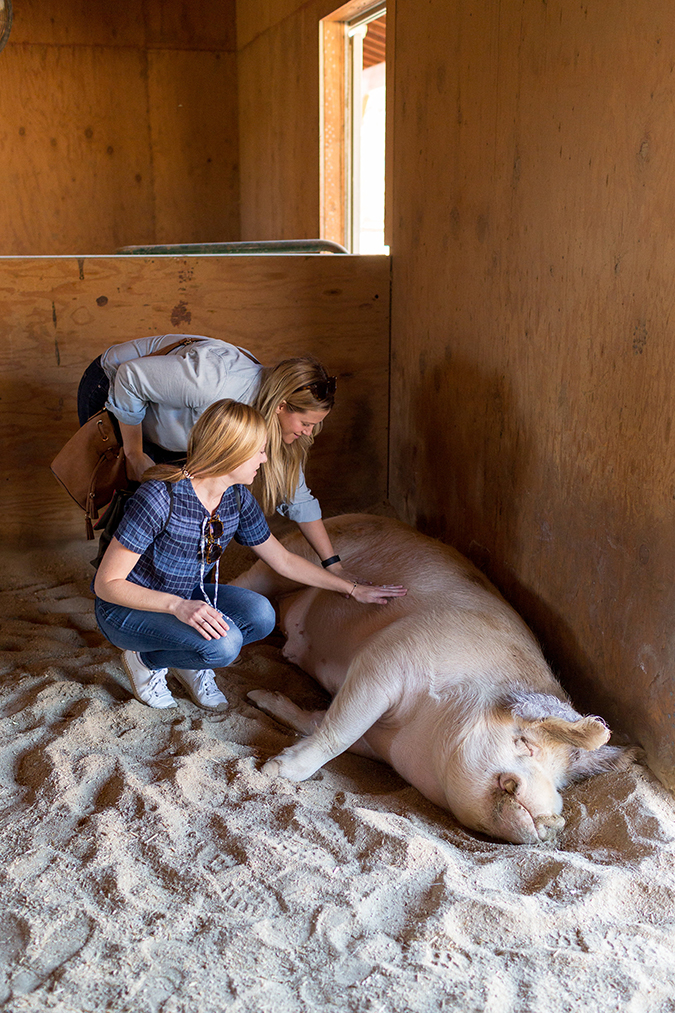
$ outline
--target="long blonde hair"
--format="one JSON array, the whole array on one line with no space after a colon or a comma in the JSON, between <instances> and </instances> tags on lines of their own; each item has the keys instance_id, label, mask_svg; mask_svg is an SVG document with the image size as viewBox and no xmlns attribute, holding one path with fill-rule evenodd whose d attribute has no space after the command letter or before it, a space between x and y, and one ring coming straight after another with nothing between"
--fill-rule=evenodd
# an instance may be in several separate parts
<instances>
[{"instance_id":1,"label":"long blonde hair","mask_svg":"<svg viewBox=\"0 0 675 1013\"><path fill-rule=\"evenodd\" d=\"M334 403L334 394L328 394L322 399L315 396L308 386L327 382L329 376L322 364L309 354L284 360L273 367L264 368L261 375L261 383L253 404L265 420L268 432L267 461L261 466L253 488L266 514L271 514L280 503L291 500L297 487L301 469L304 470L309 450L322 427L322 422L315 425L310 435L303 435L291 444L284 444L277 409L284 405L288 412L330 411Z\"/></svg>"},{"instance_id":2,"label":"long blonde hair","mask_svg":"<svg viewBox=\"0 0 675 1013\"><path fill-rule=\"evenodd\" d=\"M193 478L204 478L226 475L254 456L267 439L267 425L259 411L249 405L229 399L223 399L212 404L205 410L191 430L188 443L186 465L159 464L152 467L144 473L142 481L157 479L175 483L186 477L186 472Z\"/></svg>"}]
</instances>

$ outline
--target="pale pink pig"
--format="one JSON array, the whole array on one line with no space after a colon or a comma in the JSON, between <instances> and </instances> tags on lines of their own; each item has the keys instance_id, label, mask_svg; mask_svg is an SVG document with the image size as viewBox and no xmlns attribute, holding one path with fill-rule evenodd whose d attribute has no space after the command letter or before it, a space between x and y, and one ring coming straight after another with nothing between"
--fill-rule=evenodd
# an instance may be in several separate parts
<instances>
[{"instance_id":1,"label":"pale pink pig","mask_svg":"<svg viewBox=\"0 0 675 1013\"><path fill-rule=\"evenodd\" d=\"M563 826L561 789L572 781L629 764L632 753L606 745L610 732L602 718L577 714L551 672L531 631L479 570L452 548L426 537L396 520L371 515L347 515L327 521L330 537L348 572L366 582L405 584L408 596L380 605L365 606L332 592L304 589L280 597L281 626L287 637L284 655L315 678L334 698L326 712L306 713L280 694L253 690L248 696L260 707L306 736L263 765L266 774L301 781L347 749L385 761L432 802L451 811L467 828L518 844L552 839ZM239 580L246 585L270 593L271 573L260 562ZM293 552L312 556L307 543L298 533L284 541Z\"/></svg>"}]
</instances>

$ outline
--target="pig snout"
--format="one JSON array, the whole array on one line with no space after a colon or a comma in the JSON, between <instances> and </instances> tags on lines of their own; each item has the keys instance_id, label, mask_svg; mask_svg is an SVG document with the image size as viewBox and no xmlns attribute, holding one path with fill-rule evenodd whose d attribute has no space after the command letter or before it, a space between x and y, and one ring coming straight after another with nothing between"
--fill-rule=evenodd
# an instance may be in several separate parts
<instances>
[{"instance_id":1,"label":"pig snout","mask_svg":"<svg viewBox=\"0 0 675 1013\"><path fill-rule=\"evenodd\" d=\"M541 807L529 800L521 779L515 773L504 773L499 775L498 782L502 793L497 805L499 823L501 827L500 835L515 843L551 842L565 826L564 817L552 811L546 812L537 811ZM553 802L560 805L559 796L555 795Z\"/></svg>"}]
</instances>

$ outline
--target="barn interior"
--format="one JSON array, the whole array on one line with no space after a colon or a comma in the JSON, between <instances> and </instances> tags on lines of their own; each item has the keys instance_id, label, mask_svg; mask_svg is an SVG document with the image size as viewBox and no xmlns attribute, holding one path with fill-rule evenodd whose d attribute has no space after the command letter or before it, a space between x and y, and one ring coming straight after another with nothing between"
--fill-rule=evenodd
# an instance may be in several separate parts
<instances>
[{"instance_id":1,"label":"barn interior","mask_svg":"<svg viewBox=\"0 0 675 1013\"><path fill-rule=\"evenodd\" d=\"M674 99L675 22L666 0L393 0L386 4L386 193L383 253L226 255L208 251L157 253L151 246L326 239L354 248L344 204L344 92L335 92L348 29L374 6L362 0L340 7L332 0L131 0L122 10L100 0L14 0L10 35L0 54L0 301L1 417L5 463L0 504L3 583L1 810L4 872L0 997L9 1010L415 1010L672 1009L674 873L673 610L675 476L670 458L674 348L670 158ZM363 509L389 512L468 555L524 617L578 708L604 716L617 734L645 749L646 764L569 789L566 832L558 847L509 846L472 836L380 764L346 755L304 785L269 784L259 762L293 736L247 704L246 689L281 682L300 699L318 699L310 680L283 662L275 640L247 652L231 674L231 711L215 720L184 700L170 721L131 699L117 656L94 626L82 514L55 481L48 465L77 426L75 392L90 360L116 341L164 332L207 334L236 342L270 362L304 349L324 360L339 377L339 402L313 451L309 479L327 514Z\"/></svg>"}]
</instances>

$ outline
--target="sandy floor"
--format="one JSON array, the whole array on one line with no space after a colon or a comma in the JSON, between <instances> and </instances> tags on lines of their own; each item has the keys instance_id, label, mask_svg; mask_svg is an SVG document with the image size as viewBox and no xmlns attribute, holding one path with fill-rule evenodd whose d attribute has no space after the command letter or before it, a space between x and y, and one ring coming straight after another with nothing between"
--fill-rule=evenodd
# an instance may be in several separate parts
<instances>
[{"instance_id":1,"label":"sandy floor","mask_svg":"<svg viewBox=\"0 0 675 1013\"><path fill-rule=\"evenodd\" d=\"M255 687L282 688L298 702L317 705L322 697L310 679L281 659L279 639L246 649L236 667L219 675L232 709L218 716L200 710L173 684L179 707L162 713L134 701L114 650L96 630L89 591L91 544L68 545L58 556L3 557L0 705L0 1009L14 1011L174 1011L294 1013L298 1011L421 1011L658 1013L675 1010L675 803L643 767L585 782L566 792L567 827L557 847L500 845L467 833L383 765L346 755L301 785L269 781L258 772L262 760L292 740L292 734L245 702L245 691Z\"/></svg>"}]
</instances>

